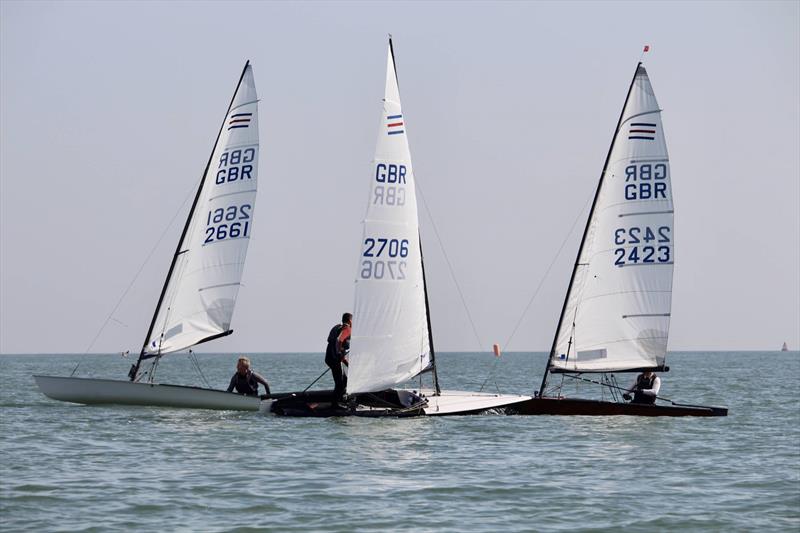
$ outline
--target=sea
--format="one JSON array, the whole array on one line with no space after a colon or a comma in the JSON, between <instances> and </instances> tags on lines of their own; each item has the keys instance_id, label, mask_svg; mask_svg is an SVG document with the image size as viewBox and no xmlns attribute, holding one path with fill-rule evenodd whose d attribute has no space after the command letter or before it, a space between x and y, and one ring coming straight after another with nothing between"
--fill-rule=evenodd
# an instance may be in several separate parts
<instances>
[{"instance_id":1,"label":"sea","mask_svg":"<svg viewBox=\"0 0 800 533\"><path fill-rule=\"evenodd\" d=\"M728 406L730 416L717 418L513 416L498 414L436 418L381 419L347 418L311 419L280 418L264 413L114 406L84 406L51 400L38 392L32 374L74 375L124 379L132 360L118 355L0 355L0 531L182 531L371 532L660 531L800 531L800 354L796 352L680 352L668 354L669 373L663 373L661 395L675 402ZM439 379L444 389L491 390L529 395L539 386L546 357L544 353L507 353L498 358L486 353L441 353L437 355ZM199 370L189 355L165 356L158 370L158 382L226 388L239 354L196 354ZM322 354L249 354L255 370L266 376L274 391L302 390L325 370ZM588 385L569 383L563 394L578 397ZM332 388L332 380L327 373L312 388Z\"/></svg>"}]
</instances>

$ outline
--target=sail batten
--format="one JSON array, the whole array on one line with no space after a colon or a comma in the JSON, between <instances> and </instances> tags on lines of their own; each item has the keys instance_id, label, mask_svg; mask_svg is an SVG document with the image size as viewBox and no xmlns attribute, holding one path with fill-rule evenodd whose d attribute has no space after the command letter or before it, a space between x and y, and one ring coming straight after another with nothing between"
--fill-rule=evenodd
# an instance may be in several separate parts
<instances>
[{"instance_id":1,"label":"sail batten","mask_svg":"<svg viewBox=\"0 0 800 533\"><path fill-rule=\"evenodd\" d=\"M250 236L252 232L257 182L259 148L257 98L252 69L248 62L245 66L223 122L182 235L140 357L146 359L186 349L197 344L228 335L232 332L230 325L239 289Z\"/></svg>"},{"instance_id":2,"label":"sail batten","mask_svg":"<svg viewBox=\"0 0 800 533\"><path fill-rule=\"evenodd\" d=\"M672 279L675 253L674 217L669 162L661 119L661 109L658 105L645 69L639 64L633 79L609 151L583 237L548 364L548 370L555 372L619 372L664 368L671 312Z\"/></svg>"},{"instance_id":3,"label":"sail batten","mask_svg":"<svg viewBox=\"0 0 800 533\"><path fill-rule=\"evenodd\" d=\"M428 368L432 363L419 232L415 185L404 114L402 110L391 42L388 51L384 98L375 154L371 169L367 211L363 219L363 230L356 276L353 329L349 359L347 390L349 394L380 391L403 383Z\"/></svg>"}]
</instances>

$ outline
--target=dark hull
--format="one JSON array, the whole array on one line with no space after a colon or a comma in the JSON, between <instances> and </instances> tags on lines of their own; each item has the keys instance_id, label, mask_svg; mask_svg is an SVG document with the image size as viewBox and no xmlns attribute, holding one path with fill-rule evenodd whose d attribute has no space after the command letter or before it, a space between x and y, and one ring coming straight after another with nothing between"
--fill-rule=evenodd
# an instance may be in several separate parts
<instances>
[{"instance_id":1,"label":"dark hull","mask_svg":"<svg viewBox=\"0 0 800 533\"><path fill-rule=\"evenodd\" d=\"M617 416L621 415L634 416L668 416L672 417L685 416L727 416L729 410L724 407L719 407L688 405L654 405L601 401L595 400L543 397L545 398L535 398L509 406L505 411L510 415L552 415L575 416Z\"/></svg>"},{"instance_id":2,"label":"dark hull","mask_svg":"<svg viewBox=\"0 0 800 533\"><path fill-rule=\"evenodd\" d=\"M423 415L423 403L416 407L408 405L408 398L402 397L395 391L391 390L365 395L356 396L349 405L341 405L335 401L334 391L309 391L284 394L273 402L270 409L273 413L280 416L303 417L333 417L348 416L371 417L407 417Z\"/></svg>"}]
</instances>

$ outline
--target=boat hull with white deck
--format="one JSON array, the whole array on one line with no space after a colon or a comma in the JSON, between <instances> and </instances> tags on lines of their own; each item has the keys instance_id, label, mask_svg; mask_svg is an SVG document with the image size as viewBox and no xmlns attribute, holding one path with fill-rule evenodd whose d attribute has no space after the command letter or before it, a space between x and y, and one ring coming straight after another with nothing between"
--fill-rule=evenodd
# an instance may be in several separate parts
<instances>
[{"instance_id":1,"label":"boat hull with white deck","mask_svg":"<svg viewBox=\"0 0 800 533\"><path fill-rule=\"evenodd\" d=\"M88 405L106 404L225 410L250 411L258 411L262 404L262 399L254 396L245 396L220 390L208 389L198 387L151 383L143 383L118 380L34 375L37 385L46 396L56 400Z\"/></svg>"},{"instance_id":2,"label":"boat hull with white deck","mask_svg":"<svg viewBox=\"0 0 800 533\"><path fill-rule=\"evenodd\" d=\"M529 396L462 391L443 390L439 395L433 395L432 391L423 391L423 395L429 402L423 409L424 414L428 416L442 416L455 415L478 414L497 409L505 409L533 399Z\"/></svg>"},{"instance_id":3,"label":"boat hull with white deck","mask_svg":"<svg viewBox=\"0 0 800 533\"><path fill-rule=\"evenodd\" d=\"M285 394L271 405L271 412L281 416L318 417L349 416L374 417L452 416L482 414L494 411L504 412L509 407L533 399L529 396L461 391L442 391L437 395L431 390L413 391L398 389L372 393L357 394L354 401L349 401L347 407L335 401L334 391L309 391Z\"/></svg>"}]
</instances>

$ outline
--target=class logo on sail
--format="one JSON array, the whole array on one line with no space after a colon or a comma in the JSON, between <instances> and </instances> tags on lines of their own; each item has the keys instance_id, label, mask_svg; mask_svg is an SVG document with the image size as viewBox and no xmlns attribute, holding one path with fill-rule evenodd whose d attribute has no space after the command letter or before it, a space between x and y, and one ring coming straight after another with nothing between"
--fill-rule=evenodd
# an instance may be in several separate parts
<instances>
[{"instance_id":1,"label":"class logo on sail","mask_svg":"<svg viewBox=\"0 0 800 533\"><path fill-rule=\"evenodd\" d=\"M402 114L393 115L387 116L387 126L388 130L386 134L391 135L404 134L404 123L402 118Z\"/></svg>"},{"instance_id":2,"label":"class logo on sail","mask_svg":"<svg viewBox=\"0 0 800 533\"><path fill-rule=\"evenodd\" d=\"M252 117L252 113L237 113L231 115L228 122L228 129L229 131L236 128L248 128Z\"/></svg>"},{"instance_id":3,"label":"class logo on sail","mask_svg":"<svg viewBox=\"0 0 800 533\"><path fill-rule=\"evenodd\" d=\"M636 123L631 123L629 127L629 133L628 140L654 140L655 138L657 124L653 123L644 123L638 122Z\"/></svg>"}]
</instances>

